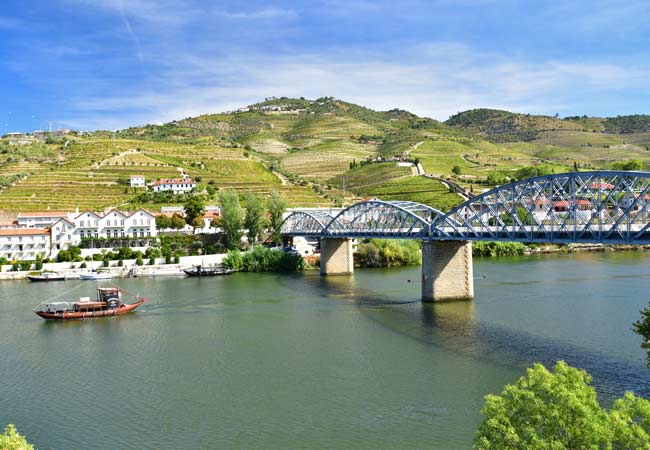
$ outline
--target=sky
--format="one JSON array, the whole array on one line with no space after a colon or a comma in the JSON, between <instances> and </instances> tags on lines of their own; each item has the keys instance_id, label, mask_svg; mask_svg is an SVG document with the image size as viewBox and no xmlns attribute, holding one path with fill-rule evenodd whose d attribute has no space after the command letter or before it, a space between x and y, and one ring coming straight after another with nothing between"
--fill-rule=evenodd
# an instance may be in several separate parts
<instances>
[{"instance_id":1,"label":"sky","mask_svg":"<svg viewBox=\"0 0 650 450\"><path fill-rule=\"evenodd\" d=\"M216 0L3 0L0 10L0 133L64 127L84 130L124 128L235 109L274 96L317 98L331 96L379 110L399 108L440 120L467 109L485 107L535 114L609 116L650 113L650 2L635 0L604 1L424 0L223 1Z\"/></svg>"}]
</instances>

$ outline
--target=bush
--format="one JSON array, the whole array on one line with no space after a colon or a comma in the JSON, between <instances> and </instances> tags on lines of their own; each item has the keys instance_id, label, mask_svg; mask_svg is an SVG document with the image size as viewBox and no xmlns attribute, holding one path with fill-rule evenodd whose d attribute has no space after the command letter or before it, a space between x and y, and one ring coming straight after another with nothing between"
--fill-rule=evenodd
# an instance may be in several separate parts
<instances>
[{"instance_id":1,"label":"bush","mask_svg":"<svg viewBox=\"0 0 650 450\"><path fill-rule=\"evenodd\" d=\"M375 239L368 239L358 245L357 251L354 255L355 265L359 267L382 267L401 266L416 265L421 264L421 253L419 241L411 240Z\"/></svg>"},{"instance_id":2,"label":"bush","mask_svg":"<svg viewBox=\"0 0 650 450\"><path fill-rule=\"evenodd\" d=\"M156 258L154 257L150 257L149 260L149 265L155 265L156 261Z\"/></svg>"},{"instance_id":3,"label":"bush","mask_svg":"<svg viewBox=\"0 0 650 450\"><path fill-rule=\"evenodd\" d=\"M144 262L141 256L138 256L135 263L137 266L141 266L144 265Z\"/></svg>"},{"instance_id":4,"label":"bush","mask_svg":"<svg viewBox=\"0 0 650 450\"><path fill-rule=\"evenodd\" d=\"M472 252L473 256L487 256L491 257L500 256L517 256L525 254L526 250L526 246L522 243L518 242L498 242L490 241L486 242L476 241L472 243Z\"/></svg>"},{"instance_id":5,"label":"bush","mask_svg":"<svg viewBox=\"0 0 650 450\"><path fill-rule=\"evenodd\" d=\"M118 262L118 267L123 267L124 263L122 259L119 259Z\"/></svg>"},{"instance_id":6,"label":"bush","mask_svg":"<svg viewBox=\"0 0 650 450\"><path fill-rule=\"evenodd\" d=\"M80 268L85 269L87 268L87 266L86 262L83 262L80 266Z\"/></svg>"},{"instance_id":7,"label":"bush","mask_svg":"<svg viewBox=\"0 0 650 450\"><path fill-rule=\"evenodd\" d=\"M224 266L237 271L250 272L290 272L304 270L306 266L305 262L301 255L273 250L260 246L255 246L251 252L242 253L236 249L229 251L223 262Z\"/></svg>"}]
</instances>

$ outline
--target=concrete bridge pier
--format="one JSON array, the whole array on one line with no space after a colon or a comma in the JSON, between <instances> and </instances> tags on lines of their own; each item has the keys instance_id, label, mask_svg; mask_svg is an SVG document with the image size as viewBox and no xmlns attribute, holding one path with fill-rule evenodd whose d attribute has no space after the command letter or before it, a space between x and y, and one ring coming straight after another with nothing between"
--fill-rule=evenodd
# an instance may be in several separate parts
<instances>
[{"instance_id":1,"label":"concrete bridge pier","mask_svg":"<svg viewBox=\"0 0 650 450\"><path fill-rule=\"evenodd\" d=\"M422 246L422 302L460 301L473 300L474 296L472 250L471 242L465 241L423 241Z\"/></svg>"},{"instance_id":2,"label":"concrete bridge pier","mask_svg":"<svg viewBox=\"0 0 650 450\"><path fill-rule=\"evenodd\" d=\"M353 248L351 239L341 238L325 238L320 240L320 275L337 275L352 274L354 270L353 259Z\"/></svg>"}]
</instances>

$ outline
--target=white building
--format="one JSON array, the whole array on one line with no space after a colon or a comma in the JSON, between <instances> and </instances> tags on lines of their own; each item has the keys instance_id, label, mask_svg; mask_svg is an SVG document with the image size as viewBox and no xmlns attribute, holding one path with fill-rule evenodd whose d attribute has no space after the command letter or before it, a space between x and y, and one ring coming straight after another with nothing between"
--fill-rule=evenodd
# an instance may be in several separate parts
<instances>
[{"instance_id":1,"label":"white building","mask_svg":"<svg viewBox=\"0 0 650 450\"><path fill-rule=\"evenodd\" d=\"M50 226L54 223L63 218L70 218L71 213L58 211L48 211L44 212L39 212L19 213L17 219L18 228L45 228Z\"/></svg>"},{"instance_id":2,"label":"white building","mask_svg":"<svg viewBox=\"0 0 650 450\"><path fill-rule=\"evenodd\" d=\"M181 179L164 179L156 180L154 184L154 192L160 192L171 191L175 194L189 192L196 188L196 183L190 178L185 178Z\"/></svg>"},{"instance_id":3,"label":"white building","mask_svg":"<svg viewBox=\"0 0 650 450\"><path fill-rule=\"evenodd\" d=\"M50 252L50 234L48 230L42 229L26 229L0 229L0 257L3 257L10 261L15 260L35 260L40 255L44 257L48 256Z\"/></svg>"},{"instance_id":4,"label":"white building","mask_svg":"<svg viewBox=\"0 0 650 450\"><path fill-rule=\"evenodd\" d=\"M84 238L95 239L146 238L157 236L155 217L152 213L143 209L138 210L132 213L127 213L113 209L101 215L91 211L86 211L71 219L63 218L52 225L51 232L52 251L50 255L55 256L59 251L74 246L79 245Z\"/></svg>"},{"instance_id":5,"label":"white building","mask_svg":"<svg viewBox=\"0 0 650 450\"><path fill-rule=\"evenodd\" d=\"M133 187L144 187L146 186L146 182L145 177L144 175L131 175L130 178L130 186Z\"/></svg>"}]
</instances>

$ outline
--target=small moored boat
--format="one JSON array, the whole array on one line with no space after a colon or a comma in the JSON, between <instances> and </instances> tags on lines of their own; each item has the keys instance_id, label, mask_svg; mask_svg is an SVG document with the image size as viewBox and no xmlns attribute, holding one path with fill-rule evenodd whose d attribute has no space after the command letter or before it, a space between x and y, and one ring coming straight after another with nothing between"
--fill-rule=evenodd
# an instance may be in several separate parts
<instances>
[{"instance_id":1,"label":"small moored boat","mask_svg":"<svg viewBox=\"0 0 650 450\"><path fill-rule=\"evenodd\" d=\"M82 297L77 301L70 302L62 301L55 301L42 303L33 309L34 313L45 319L63 320L93 318L123 315L132 311L146 301L146 299L138 296L134 296L137 300L135 303L127 304L122 301L122 289L113 287L101 287L97 289L97 297L94 301L87 297Z\"/></svg>"},{"instance_id":2,"label":"small moored boat","mask_svg":"<svg viewBox=\"0 0 650 450\"><path fill-rule=\"evenodd\" d=\"M30 281L35 282L61 281L63 281L66 279L65 276L58 273L52 272L43 272L41 273L28 274L27 277Z\"/></svg>"},{"instance_id":3,"label":"small moored boat","mask_svg":"<svg viewBox=\"0 0 650 450\"><path fill-rule=\"evenodd\" d=\"M88 281L89 280L107 280L112 278L112 276L110 272L106 271L98 272L100 271L91 271L93 272L82 273L79 275L79 279Z\"/></svg>"},{"instance_id":4,"label":"small moored boat","mask_svg":"<svg viewBox=\"0 0 650 450\"><path fill-rule=\"evenodd\" d=\"M221 266L206 267L199 265L191 269L182 269L186 274L191 277L201 277L214 276L227 275L233 273L234 270Z\"/></svg>"}]
</instances>

